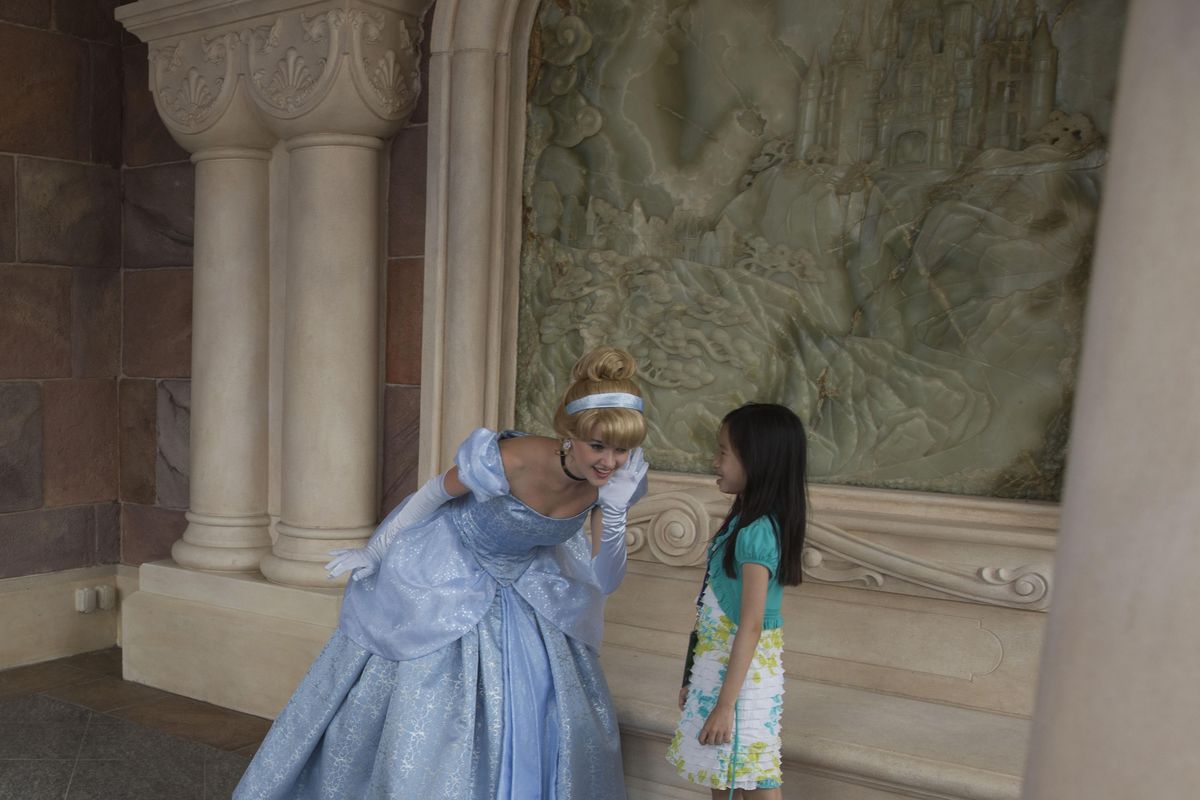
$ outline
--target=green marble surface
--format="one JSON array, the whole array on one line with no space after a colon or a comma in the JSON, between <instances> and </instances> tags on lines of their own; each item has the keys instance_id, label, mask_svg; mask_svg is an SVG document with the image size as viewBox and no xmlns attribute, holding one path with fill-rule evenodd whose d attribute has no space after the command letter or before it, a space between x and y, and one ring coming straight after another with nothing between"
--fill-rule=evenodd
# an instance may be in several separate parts
<instances>
[{"instance_id":1,"label":"green marble surface","mask_svg":"<svg viewBox=\"0 0 1200 800\"><path fill-rule=\"evenodd\" d=\"M575 357L601 342L625 346L640 359L651 431L647 449L655 468L706 473L719 418L742 401L767 400L790 404L810 427L810 474L814 481L1007 497L1056 499L1060 493L1088 272L1106 155L1105 143L1124 8L1119 0L1032 3L822 2L566 0L542 5L532 47L524 187L526 226L521 267L517 424L544 433Z\"/></svg>"}]
</instances>

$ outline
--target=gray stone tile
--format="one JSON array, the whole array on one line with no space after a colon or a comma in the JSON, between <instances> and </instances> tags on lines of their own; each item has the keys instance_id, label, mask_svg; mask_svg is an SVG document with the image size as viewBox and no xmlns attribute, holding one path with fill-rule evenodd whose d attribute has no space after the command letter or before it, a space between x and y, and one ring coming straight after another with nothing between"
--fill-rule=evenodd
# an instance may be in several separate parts
<instances>
[{"instance_id":1,"label":"gray stone tile","mask_svg":"<svg viewBox=\"0 0 1200 800\"><path fill-rule=\"evenodd\" d=\"M203 792L203 777L193 781L182 780L174 773L156 768L149 763L127 760L115 760L93 761L79 760L65 800L201 800Z\"/></svg>"},{"instance_id":2,"label":"gray stone tile","mask_svg":"<svg viewBox=\"0 0 1200 800\"><path fill-rule=\"evenodd\" d=\"M90 719L94 716L90 710L39 695L27 695L0 700L0 761L12 759L73 759L78 752Z\"/></svg>"},{"instance_id":3,"label":"gray stone tile","mask_svg":"<svg viewBox=\"0 0 1200 800\"><path fill-rule=\"evenodd\" d=\"M189 501L190 381L165 380L159 382L157 393L157 452L155 476L157 504L166 508L187 509Z\"/></svg>"},{"instance_id":4,"label":"gray stone tile","mask_svg":"<svg viewBox=\"0 0 1200 800\"><path fill-rule=\"evenodd\" d=\"M19 260L23 262L117 268L121 260L120 174L111 167L20 157L17 161L17 184Z\"/></svg>"},{"instance_id":5,"label":"gray stone tile","mask_svg":"<svg viewBox=\"0 0 1200 800\"><path fill-rule=\"evenodd\" d=\"M117 499L118 477L118 406L117 383L115 379L48 381L43 387L43 501L48 506L67 506Z\"/></svg>"},{"instance_id":6,"label":"gray stone tile","mask_svg":"<svg viewBox=\"0 0 1200 800\"><path fill-rule=\"evenodd\" d=\"M40 388L36 383L16 382L0 382L0 512L10 512L37 508L42 505L42 421Z\"/></svg>"},{"instance_id":7,"label":"gray stone tile","mask_svg":"<svg viewBox=\"0 0 1200 800\"><path fill-rule=\"evenodd\" d=\"M0 151L83 161L90 157L90 100L88 95L90 72L88 44L75 38L19 26L0 24L0 73L7 77L0 84ZM15 5L11 0L4 5Z\"/></svg>"},{"instance_id":8,"label":"gray stone tile","mask_svg":"<svg viewBox=\"0 0 1200 800\"><path fill-rule=\"evenodd\" d=\"M203 785L204 763L212 748L104 714L98 714L93 719L79 749L79 759L84 760L102 760L125 761L142 765L167 777L171 783Z\"/></svg>"},{"instance_id":9,"label":"gray stone tile","mask_svg":"<svg viewBox=\"0 0 1200 800\"><path fill-rule=\"evenodd\" d=\"M383 490L381 500L381 517L385 515L406 496L416 489L416 484L420 406L420 388L408 386L387 386L385 392Z\"/></svg>"},{"instance_id":10,"label":"gray stone tile","mask_svg":"<svg viewBox=\"0 0 1200 800\"><path fill-rule=\"evenodd\" d=\"M175 269L129 270L124 271L123 326L122 341L124 374L128 377L166 378L189 377L191 365L192 268Z\"/></svg>"},{"instance_id":11,"label":"gray stone tile","mask_svg":"<svg viewBox=\"0 0 1200 800\"><path fill-rule=\"evenodd\" d=\"M114 13L115 7L129 0L87 0L83 2L76 0L58 0L55 4L55 27L60 31L85 39L115 44L120 43L122 26L115 20Z\"/></svg>"},{"instance_id":12,"label":"gray stone tile","mask_svg":"<svg viewBox=\"0 0 1200 800\"><path fill-rule=\"evenodd\" d=\"M49 26L51 19L51 0L0 0L0 20L8 21L30 26L45 28Z\"/></svg>"},{"instance_id":13,"label":"gray stone tile","mask_svg":"<svg viewBox=\"0 0 1200 800\"><path fill-rule=\"evenodd\" d=\"M120 169L123 151L121 139L122 131L122 103L124 92L121 49L117 45L91 44L90 49L90 61L92 76L90 97L91 107L91 161ZM109 20L115 23L110 12ZM119 38L119 31L115 38Z\"/></svg>"},{"instance_id":14,"label":"gray stone tile","mask_svg":"<svg viewBox=\"0 0 1200 800\"><path fill-rule=\"evenodd\" d=\"M122 564L137 565L149 561L169 558L171 547L175 541L181 538L188 525L183 511L123 503L122 508Z\"/></svg>"},{"instance_id":15,"label":"gray stone tile","mask_svg":"<svg viewBox=\"0 0 1200 800\"><path fill-rule=\"evenodd\" d=\"M214 750L209 752L205 762L204 800L228 800L232 794L251 759L242 755Z\"/></svg>"},{"instance_id":16,"label":"gray stone tile","mask_svg":"<svg viewBox=\"0 0 1200 800\"><path fill-rule=\"evenodd\" d=\"M62 760L0 760L0 800L61 800L69 784L74 768L74 759Z\"/></svg>"},{"instance_id":17,"label":"gray stone tile","mask_svg":"<svg viewBox=\"0 0 1200 800\"><path fill-rule=\"evenodd\" d=\"M125 170L123 214L124 226L124 267L129 268L170 267L188 266L192 264L194 188L194 166L189 162Z\"/></svg>"},{"instance_id":18,"label":"gray stone tile","mask_svg":"<svg viewBox=\"0 0 1200 800\"><path fill-rule=\"evenodd\" d=\"M157 112L153 97L148 87L148 56L146 44L141 43L123 48L125 98L123 108L123 133L122 140L125 164L132 167L186 161L190 155L171 137Z\"/></svg>"},{"instance_id":19,"label":"gray stone tile","mask_svg":"<svg viewBox=\"0 0 1200 800\"><path fill-rule=\"evenodd\" d=\"M3 299L3 311L0 315L0 379L7 378L23 379L69 377L71 373L71 270L37 266L0 264L0 295Z\"/></svg>"},{"instance_id":20,"label":"gray stone tile","mask_svg":"<svg viewBox=\"0 0 1200 800\"><path fill-rule=\"evenodd\" d=\"M152 380L138 380L122 379L119 385L119 429L120 497L121 501L150 505L155 502L156 423L156 382Z\"/></svg>"},{"instance_id":21,"label":"gray stone tile","mask_svg":"<svg viewBox=\"0 0 1200 800\"><path fill-rule=\"evenodd\" d=\"M15 201L15 162L12 156L0 156L0 263L15 261L15 238L16 234Z\"/></svg>"},{"instance_id":22,"label":"gray stone tile","mask_svg":"<svg viewBox=\"0 0 1200 800\"><path fill-rule=\"evenodd\" d=\"M72 376L77 377L116 377L120 371L121 298L121 277L118 271L78 268L73 270L71 297L71 348Z\"/></svg>"},{"instance_id":23,"label":"gray stone tile","mask_svg":"<svg viewBox=\"0 0 1200 800\"><path fill-rule=\"evenodd\" d=\"M94 507L95 519L95 564L115 564L120 562L120 503L111 503L99 504Z\"/></svg>"},{"instance_id":24,"label":"gray stone tile","mask_svg":"<svg viewBox=\"0 0 1200 800\"><path fill-rule=\"evenodd\" d=\"M0 578L38 574L91 565L94 557L94 534L93 507L89 505L36 510L0 515L0 553L4 553L4 558L0 560Z\"/></svg>"}]
</instances>

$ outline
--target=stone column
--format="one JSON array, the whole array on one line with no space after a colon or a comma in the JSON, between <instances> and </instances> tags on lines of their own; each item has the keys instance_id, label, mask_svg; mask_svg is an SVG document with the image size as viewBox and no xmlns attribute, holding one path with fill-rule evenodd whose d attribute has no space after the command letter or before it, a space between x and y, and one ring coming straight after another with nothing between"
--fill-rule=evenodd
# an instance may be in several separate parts
<instances>
[{"instance_id":1,"label":"stone column","mask_svg":"<svg viewBox=\"0 0 1200 800\"><path fill-rule=\"evenodd\" d=\"M261 124L237 77L244 67L243 42L237 31L196 31L186 23L178 36L167 21L136 16L134 7L124 21L129 29L150 43L150 88L160 114L172 136L192 154L196 167L190 459L190 504L186 533L172 548L172 557L183 567L219 571L254 571L270 548L267 503L268 161L274 136Z\"/></svg>"},{"instance_id":2,"label":"stone column","mask_svg":"<svg viewBox=\"0 0 1200 800\"><path fill-rule=\"evenodd\" d=\"M289 156L288 260L283 364L282 505L273 552L262 560L261 572L275 583L330 587L323 567L332 548L360 546L373 529L377 514L382 379L379 343L382 252L380 233L381 152L384 141L405 123L418 97L418 50L420 22L429 0L393 0L386 11L377 4L341 1L281 15L248 51L254 100L271 130L285 142Z\"/></svg>"},{"instance_id":3,"label":"stone column","mask_svg":"<svg viewBox=\"0 0 1200 800\"><path fill-rule=\"evenodd\" d=\"M288 295L285 330L282 460L282 513L273 554L263 560L262 571L272 581L291 584L329 586L322 567L331 548L360 546L373 529L377 514L380 378L379 319L379 174L381 139L367 136L315 133L288 140L293 197L289 217Z\"/></svg>"},{"instance_id":4,"label":"stone column","mask_svg":"<svg viewBox=\"0 0 1200 800\"><path fill-rule=\"evenodd\" d=\"M1200 182L1200 110L1193 101L1196 75L1200 73L1200 7L1191 0L1146 0L1129 6L1108 170L1089 299L1081 372L1072 427L1055 591L1044 652L1024 796L1030 800L1160 798L1195 797L1200 783L1200 697L1195 684L1200 655L1200 580L1200 374L1193 355L1200 338L1200 271L1196 265L1200 231L1195 220L1195 191Z\"/></svg>"},{"instance_id":5,"label":"stone column","mask_svg":"<svg viewBox=\"0 0 1200 800\"><path fill-rule=\"evenodd\" d=\"M268 236L268 150L226 147L201 150L191 158L196 165L191 440L191 480L187 530L172 548L172 558L182 566L211 570L254 571L271 546L267 508Z\"/></svg>"},{"instance_id":6,"label":"stone column","mask_svg":"<svg viewBox=\"0 0 1200 800\"><path fill-rule=\"evenodd\" d=\"M221 0L145 0L119 8L117 18L151 47L151 88L161 117L197 163L191 498L188 530L172 551L180 565L207 570L261 570L273 582L329 587L321 567L332 547L356 546L373 530L377 508L380 391L379 317L382 253L379 223L382 143L406 123L420 91L418 66L421 20L432 0ZM282 516L272 553L267 532L268 451L269 151L278 139L286 142L289 164L285 342L283 371Z\"/></svg>"}]
</instances>

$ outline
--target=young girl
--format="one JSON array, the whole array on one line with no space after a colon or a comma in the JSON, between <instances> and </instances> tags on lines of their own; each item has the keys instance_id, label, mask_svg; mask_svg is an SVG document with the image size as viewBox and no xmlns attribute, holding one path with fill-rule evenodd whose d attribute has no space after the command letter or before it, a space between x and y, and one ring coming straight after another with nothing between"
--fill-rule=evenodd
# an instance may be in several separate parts
<instances>
[{"instance_id":1,"label":"young girl","mask_svg":"<svg viewBox=\"0 0 1200 800\"><path fill-rule=\"evenodd\" d=\"M727 517L710 545L705 580L699 597L697 619L679 701L682 716L666 756L683 778L711 788L713 798L730 797L781 800L780 726L783 688L781 609L782 586L799 584L806 522L806 438L802 423L794 413L780 405L751 403L728 413L722 422L713 464L719 491L736 496Z\"/></svg>"}]
</instances>

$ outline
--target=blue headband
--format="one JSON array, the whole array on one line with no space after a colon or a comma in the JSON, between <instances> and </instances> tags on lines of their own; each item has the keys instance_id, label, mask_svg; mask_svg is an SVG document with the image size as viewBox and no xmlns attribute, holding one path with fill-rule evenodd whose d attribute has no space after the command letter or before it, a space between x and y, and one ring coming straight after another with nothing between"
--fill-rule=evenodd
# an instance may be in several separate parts
<instances>
[{"instance_id":1,"label":"blue headband","mask_svg":"<svg viewBox=\"0 0 1200 800\"><path fill-rule=\"evenodd\" d=\"M604 408L628 408L642 413L644 405L642 398L632 394L623 392L608 392L588 395L570 402L565 407L566 412L572 415L585 410Z\"/></svg>"}]
</instances>

